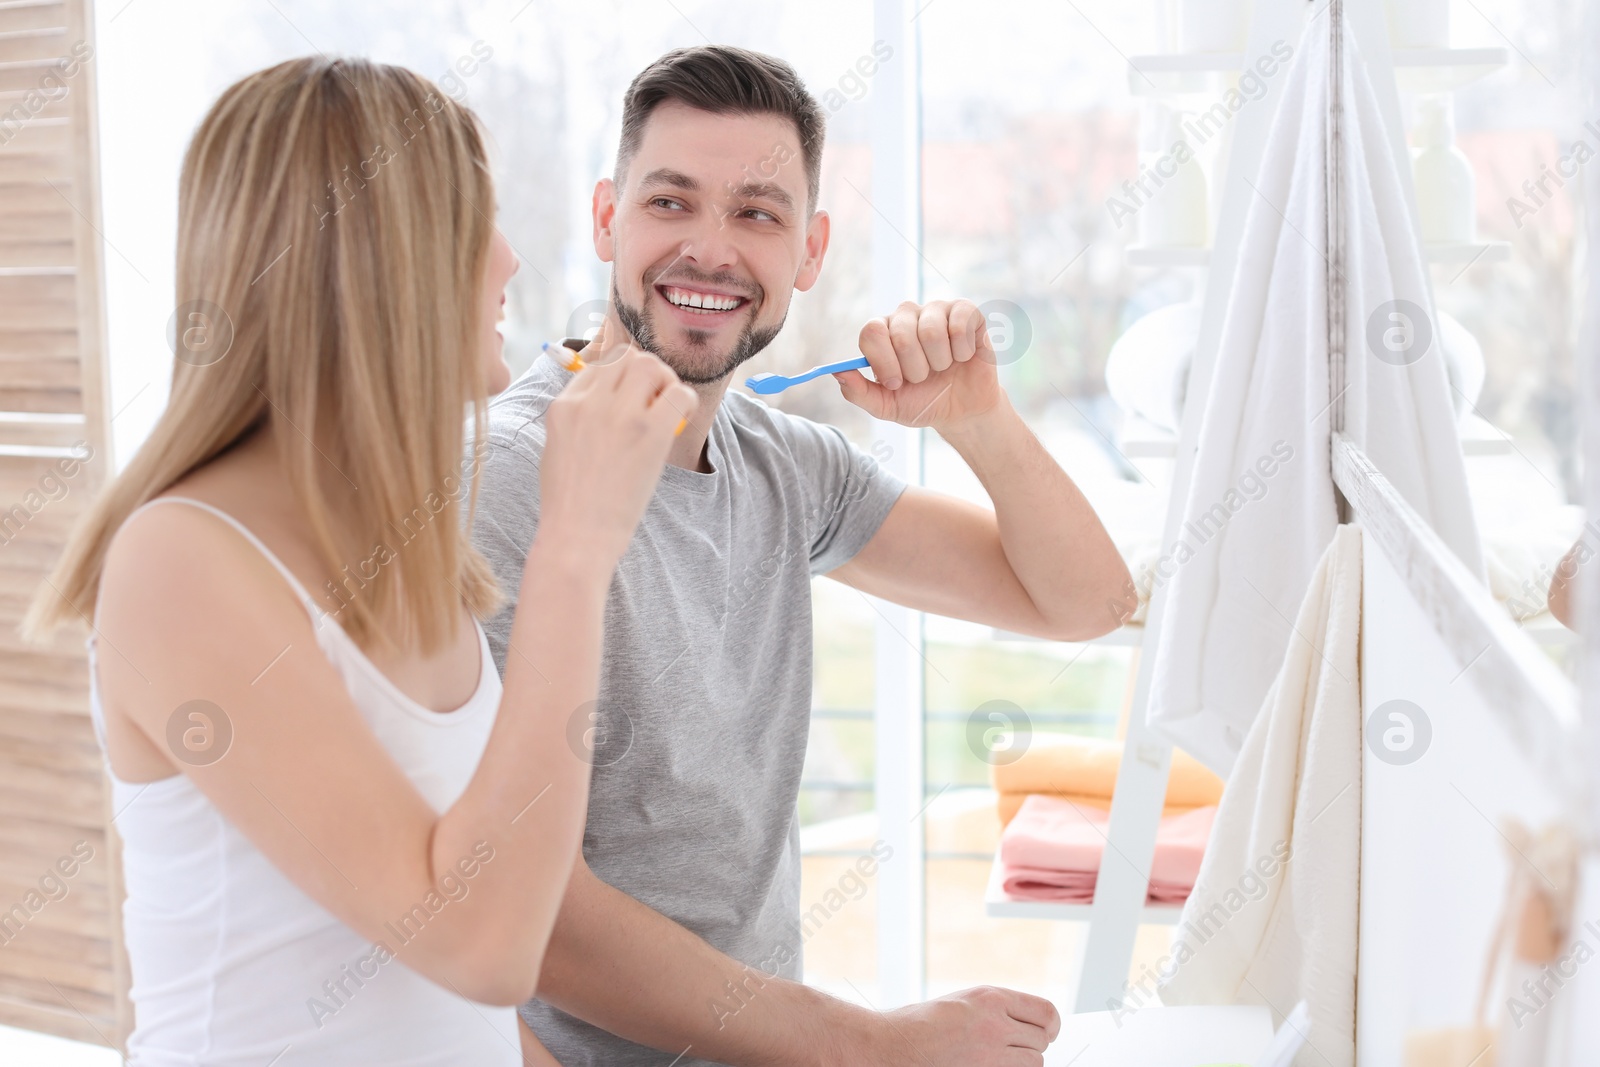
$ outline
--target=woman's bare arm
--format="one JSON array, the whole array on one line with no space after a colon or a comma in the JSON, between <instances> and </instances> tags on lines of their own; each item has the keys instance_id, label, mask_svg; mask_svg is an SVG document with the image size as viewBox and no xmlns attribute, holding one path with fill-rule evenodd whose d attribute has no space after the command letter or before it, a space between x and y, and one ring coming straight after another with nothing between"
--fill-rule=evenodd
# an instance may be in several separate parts
<instances>
[{"instance_id":1,"label":"woman's bare arm","mask_svg":"<svg viewBox=\"0 0 1600 1067\"><path fill-rule=\"evenodd\" d=\"M278 574L235 530L198 508L153 507L123 525L107 554L99 604L100 680L108 713L132 721L293 882L344 922L425 976L483 1003L514 1005L532 996L581 839L589 774L587 752L569 741L568 722L597 693L604 601L612 574L654 489L683 410L693 410L695 395L656 357L637 352L579 375L546 411L549 439L542 468L540 529L523 569L498 718L473 778L449 811L436 815L368 729L336 670L318 647L305 611ZM204 699L233 734L224 756L201 766L168 745L169 727L182 705ZM407 916L424 930L402 944L393 932Z\"/></svg>"},{"instance_id":2,"label":"woman's bare arm","mask_svg":"<svg viewBox=\"0 0 1600 1067\"><path fill-rule=\"evenodd\" d=\"M501 711L473 782L446 814L437 816L368 729L336 670L319 648L305 612L282 580L238 533L199 509L166 507L147 510L126 525L112 546L101 587L99 667L107 708L128 718L166 752L169 723L181 705L205 699L233 735L224 756L207 765L188 765L177 750L174 763L290 879L367 939L384 944L409 966L477 1001L514 1005L531 993L581 834L589 765L564 742L567 712L595 696L604 590L610 576L580 559L537 543L529 554L513 636ZM425 932L402 946L389 926L413 916Z\"/></svg>"}]
</instances>

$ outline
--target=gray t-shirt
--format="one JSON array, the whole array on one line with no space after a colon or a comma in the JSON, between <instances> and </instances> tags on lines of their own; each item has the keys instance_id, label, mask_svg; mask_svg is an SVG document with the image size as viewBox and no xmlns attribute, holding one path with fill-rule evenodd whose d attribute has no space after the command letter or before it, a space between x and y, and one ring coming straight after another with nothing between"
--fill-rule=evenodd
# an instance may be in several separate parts
<instances>
[{"instance_id":1,"label":"gray t-shirt","mask_svg":"<svg viewBox=\"0 0 1600 1067\"><path fill-rule=\"evenodd\" d=\"M576 732L591 728L594 767L583 847L586 861L599 878L687 928L732 958L787 978L800 978L798 788L808 736L812 686L811 578L847 563L875 533L905 485L837 431L731 391L719 406L708 441L709 474L668 465L608 592L598 707L581 711ZM474 540L513 599L537 524L545 407L573 375L543 358L492 403ZM674 1056L631 1043L535 1000L522 1007L523 1017L564 1067L666 1067ZM514 602L485 625L496 666L503 676ZM706 1063L685 1056L676 1067Z\"/></svg>"}]
</instances>

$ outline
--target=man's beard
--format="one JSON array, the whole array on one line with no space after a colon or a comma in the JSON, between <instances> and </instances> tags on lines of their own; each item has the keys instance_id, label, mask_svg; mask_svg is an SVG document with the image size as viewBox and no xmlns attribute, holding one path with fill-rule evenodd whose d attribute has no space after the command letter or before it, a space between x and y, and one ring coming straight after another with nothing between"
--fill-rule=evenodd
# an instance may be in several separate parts
<instances>
[{"instance_id":1,"label":"man's beard","mask_svg":"<svg viewBox=\"0 0 1600 1067\"><path fill-rule=\"evenodd\" d=\"M664 347L656 333L654 326L641 309L627 305L621 298L613 271L611 298L620 322L639 346L662 359L675 371L682 382L692 385L715 383L727 377L739 366L767 347L781 331L783 320L773 327L760 329L755 326L753 316L736 339L730 352L723 358L719 369L707 371L689 361L685 352ZM688 328L688 347L704 352L711 341L711 332ZM654 287L652 282L646 289L647 294Z\"/></svg>"}]
</instances>

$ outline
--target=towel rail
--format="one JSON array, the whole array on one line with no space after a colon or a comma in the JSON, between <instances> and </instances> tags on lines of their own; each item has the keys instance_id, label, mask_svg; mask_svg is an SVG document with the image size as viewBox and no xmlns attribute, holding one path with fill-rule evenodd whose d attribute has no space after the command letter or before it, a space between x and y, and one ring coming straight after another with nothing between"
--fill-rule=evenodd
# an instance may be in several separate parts
<instances>
[{"instance_id":1,"label":"towel rail","mask_svg":"<svg viewBox=\"0 0 1600 1067\"><path fill-rule=\"evenodd\" d=\"M1545 654L1510 620L1475 577L1355 443L1343 434L1334 434L1331 454L1334 479L1370 540L1382 550L1455 659L1461 678L1471 683L1495 711L1507 733L1573 811L1587 811L1576 689Z\"/></svg>"}]
</instances>

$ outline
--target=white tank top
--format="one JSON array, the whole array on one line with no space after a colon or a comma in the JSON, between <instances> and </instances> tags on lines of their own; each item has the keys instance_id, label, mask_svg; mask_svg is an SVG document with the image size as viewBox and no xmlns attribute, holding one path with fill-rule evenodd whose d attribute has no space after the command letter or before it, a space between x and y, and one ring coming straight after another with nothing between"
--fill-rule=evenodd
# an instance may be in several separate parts
<instances>
[{"instance_id":1,"label":"white tank top","mask_svg":"<svg viewBox=\"0 0 1600 1067\"><path fill-rule=\"evenodd\" d=\"M407 968L399 936L384 936L382 953L289 881L184 775L180 773L148 784L126 783L111 775L114 821L122 839L126 896L123 928L130 961L135 1022L128 1044L128 1067L347 1067L351 1065L520 1067L520 1038L515 1008L479 1005ZM265 545L233 517L199 500L169 495L143 506L178 500L208 510L237 529L278 569L310 613L319 646L341 675L349 694L380 743L431 805L441 813L457 800L475 771L498 713L502 688L482 626L478 626L481 668L477 689L465 705L447 713L430 711L400 692ZM95 669L95 636L88 637L91 712L104 750L104 722ZM414 919L411 926L387 928L409 940L423 924Z\"/></svg>"}]
</instances>

